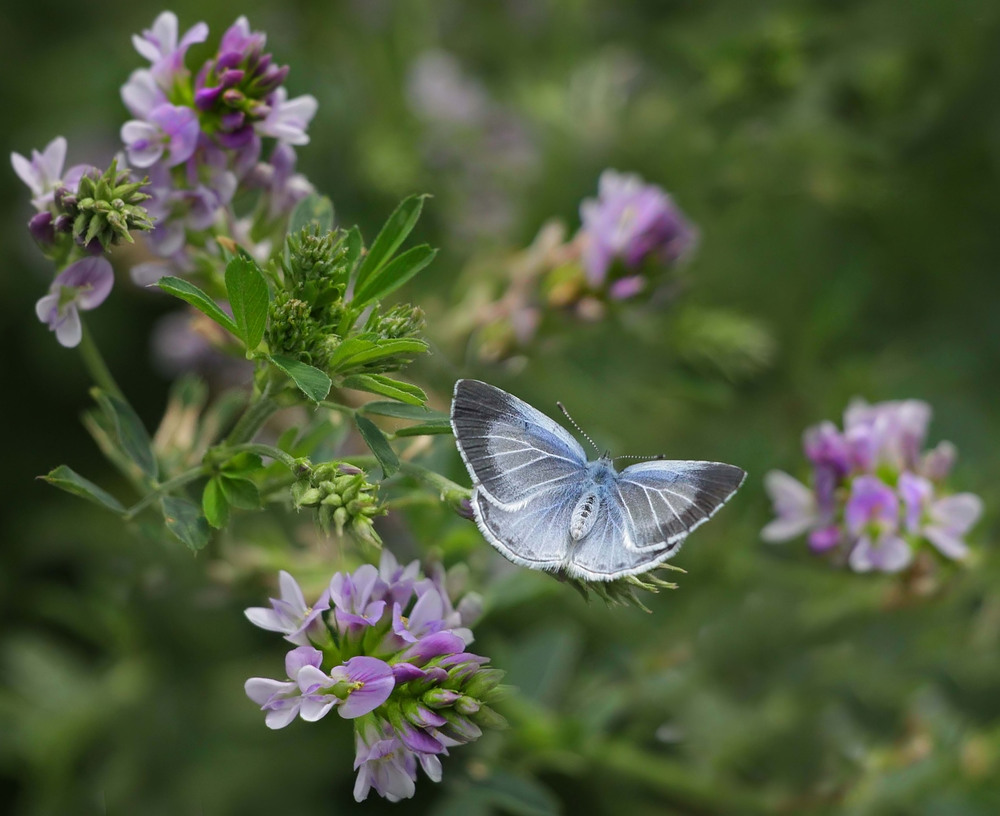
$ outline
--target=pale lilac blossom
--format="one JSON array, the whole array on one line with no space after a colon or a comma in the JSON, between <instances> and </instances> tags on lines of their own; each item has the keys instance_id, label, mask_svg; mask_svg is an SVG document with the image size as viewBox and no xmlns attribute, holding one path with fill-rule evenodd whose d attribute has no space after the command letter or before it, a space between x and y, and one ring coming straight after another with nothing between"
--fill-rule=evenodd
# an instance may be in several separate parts
<instances>
[{"instance_id":1,"label":"pale lilac blossom","mask_svg":"<svg viewBox=\"0 0 1000 816\"><path fill-rule=\"evenodd\" d=\"M303 95L290 100L287 99L287 92L282 86L274 90L274 97L270 104L270 111L264 119L256 124L256 130L260 135L272 137L283 143L291 145L308 145L309 139L306 130L318 108L317 100L312 95Z\"/></svg>"},{"instance_id":2,"label":"pale lilac blossom","mask_svg":"<svg viewBox=\"0 0 1000 816\"><path fill-rule=\"evenodd\" d=\"M299 685L299 675L311 669L318 669L322 661L322 652L308 646L301 646L287 653L285 663L288 681L279 681L266 678L249 678L245 684L245 694L265 711L265 724L272 729L280 729L290 724L301 712L303 704L306 700Z\"/></svg>"},{"instance_id":3,"label":"pale lilac blossom","mask_svg":"<svg viewBox=\"0 0 1000 816\"><path fill-rule=\"evenodd\" d=\"M580 207L582 226L583 260L588 283L595 288L605 285L613 263L617 261L630 270L637 270L649 259L667 265L676 263L694 247L696 232L667 193L657 186L645 183L638 175L619 173L610 169L603 172L599 181L598 198L585 200ZM626 278L612 294L619 299L631 297L643 290L642 281Z\"/></svg>"},{"instance_id":4,"label":"pale lilac blossom","mask_svg":"<svg viewBox=\"0 0 1000 816\"><path fill-rule=\"evenodd\" d=\"M188 160L195 151L200 131L198 120L193 110L187 107L161 104L151 110L146 120L130 120L121 127L121 139L125 144L129 162L136 167L148 168L166 155L165 166L172 167Z\"/></svg>"},{"instance_id":5,"label":"pale lilac blossom","mask_svg":"<svg viewBox=\"0 0 1000 816\"><path fill-rule=\"evenodd\" d=\"M82 325L79 314L80 309L91 310L102 304L112 290L114 278L112 267L104 256L92 256L81 259L72 264L56 277L49 289L49 293L41 298L36 305L36 313L39 319L55 332L58 342L65 347L76 347L82 339Z\"/></svg>"},{"instance_id":6,"label":"pale lilac blossom","mask_svg":"<svg viewBox=\"0 0 1000 816\"><path fill-rule=\"evenodd\" d=\"M179 29L178 17L173 12L165 11L156 18L151 28L143 31L141 35L132 35L132 42L137 52L151 63L150 72L160 86L170 93L176 80L187 72L184 67L185 54L191 45L203 42L207 39L209 31L207 24L202 21L196 24L178 39Z\"/></svg>"},{"instance_id":7,"label":"pale lilac blossom","mask_svg":"<svg viewBox=\"0 0 1000 816\"><path fill-rule=\"evenodd\" d=\"M287 640L300 646L306 646L311 642L310 634L317 636L316 642L323 642L319 633L325 630L320 619L321 614L330 608L330 599L329 590L325 591L314 605L308 606L300 586L288 572L281 570L279 574L280 598L270 598L270 607L257 607L245 609L244 614L251 623L263 629L282 633Z\"/></svg>"},{"instance_id":8,"label":"pale lilac blossom","mask_svg":"<svg viewBox=\"0 0 1000 816\"><path fill-rule=\"evenodd\" d=\"M923 451L931 415L930 405L920 400L901 400L872 404L856 399L846 408L842 432L830 421L808 428L802 437L805 454L812 466L812 480L808 486L777 470L764 477L777 517L760 531L765 541L782 541L808 533L809 548L857 571L897 572L906 568L924 541L943 558L954 561L965 559L969 550L964 538L982 513L982 500L970 493L949 494L944 483L954 464L957 452L950 442L942 442L929 451Z\"/></svg>"},{"instance_id":9,"label":"pale lilac blossom","mask_svg":"<svg viewBox=\"0 0 1000 816\"><path fill-rule=\"evenodd\" d=\"M53 202L56 190L63 187L75 190L83 173L90 169L87 165L75 165L63 174L67 148L67 140L63 137L56 137L42 151L32 150L30 159L15 152L11 152L11 163L16 174L29 188L32 194L32 203L38 211L45 211Z\"/></svg>"}]
</instances>

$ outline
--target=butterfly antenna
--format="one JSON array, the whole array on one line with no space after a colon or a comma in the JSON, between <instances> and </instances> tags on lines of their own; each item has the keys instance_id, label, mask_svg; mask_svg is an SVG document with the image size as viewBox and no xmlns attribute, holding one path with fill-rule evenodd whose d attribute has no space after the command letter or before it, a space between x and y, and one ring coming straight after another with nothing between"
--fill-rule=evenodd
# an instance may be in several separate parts
<instances>
[{"instance_id":1,"label":"butterfly antenna","mask_svg":"<svg viewBox=\"0 0 1000 816\"><path fill-rule=\"evenodd\" d=\"M663 460L667 457L661 453L656 455L629 455L617 456L613 458L613 462L622 459L649 460Z\"/></svg>"},{"instance_id":2,"label":"butterfly antenna","mask_svg":"<svg viewBox=\"0 0 1000 816\"><path fill-rule=\"evenodd\" d=\"M600 455L601 450L586 432L585 433L575 421L561 402L557 401L557 405L576 430L597 450Z\"/></svg>"}]
</instances>

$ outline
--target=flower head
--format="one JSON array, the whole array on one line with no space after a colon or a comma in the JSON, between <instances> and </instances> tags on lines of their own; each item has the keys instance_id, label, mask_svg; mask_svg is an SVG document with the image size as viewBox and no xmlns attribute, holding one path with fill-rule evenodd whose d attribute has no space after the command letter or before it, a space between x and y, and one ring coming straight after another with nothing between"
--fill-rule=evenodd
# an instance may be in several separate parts
<instances>
[{"instance_id":1,"label":"flower head","mask_svg":"<svg viewBox=\"0 0 1000 816\"><path fill-rule=\"evenodd\" d=\"M136 167L148 167L157 162L166 154L165 166L172 167L185 161L193 154L198 142L199 124L194 111L189 108L166 103L155 106L149 113L146 121L132 120L122 126L121 137L126 146L129 161Z\"/></svg>"},{"instance_id":2,"label":"flower head","mask_svg":"<svg viewBox=\"0 0 1000 816\"><path fill-rule=\"evenodd\" d=\"M811 549L857 571L899 572L908 566L923 542L929 543L931 551L950 560L962 560L969 552L963 538L982 513L982 501L971 493L949 494L944 484L957 456L953 445L944 441L930 451L922 452L932 411L929 405L916 399L869 404L855 399L845 411L843 431L828 421L807 429L803 436L804 451L813 468L811 488L780 471L769 472L765 483L778 516L761 531L766 541L781 541L807 533Z\"/></svg>"},{"instance_id":3,"label":"flower head","mask_svg":"<svg viewBox=\"0 0 1000 816\"><path fill-rule=\"evenodd\" d=\"M82 339L82 327L78 309L91 310L103 303L112 289L114 277L111 265L102 255L84 258L72 264L55 278L47 294L36 303L36 313L39 319L55 332L58 342L65 347L76 347Z\"/></svg>"},{"instance_id":4,"label":"flower head","mask_svg":"<svg viewBox=\"0 0 1000 816\"><path fill-rule=\"evenodd\" d=\"M448 749L477 739L487 727L503 727L504 719L490 707L501 692L502 672L487 667L487 658L465 651L472 635L463 636L450 624L463 622L450 599L440 594L444 576L431 580L420 579L417 562L402 566L385 550L379 568L366 564L351 573L335 573L327 590L332 612L312 620L326 628L328 637L310 636L323 650L304 645L290 651L286 659L286 681L251 677L244 690L265 712L265 723L274 729L288 725L297 717L311 723L334 710L354 723L357 751L354 768L358 771L355 798L362 801L372 790L392 801L413 796L418 766L434 781L441 780L441 757ZM322 602L308 608L294 580L286 573L281 573L282 597L269 608L247 610L248 617L259 626L292 635L301 631L304 611L322 606Z\"/></svg>"},{"instance_id":5,"label":"flower head","mask_svg":"<svg viewBox=\"0 0 1000 816\"><path fill-rule=\"evenodd\" d=\"M141 35L133 35L132 42L137 52L151 62L150 74L161 88L169 92L173 89L175 82L186 73L184 61L187 50L192 45L203 42L207 39L209 31L207 23L199 22L178 39L179 29L178 17L173 12L165 11L158 16L150 29L144 30Z\"/></svg>"},{"instance_id":6,"label":"flower head","mask_svg":"<svg viewBox=\"0 0 1000 816\"><path fill-rule=\"evenodd\" d=\"M607 170L600 177L598 198L585 200L580 207L584 242L583 259L588 281L593 288L605 283L613 262L618 261L628 270L637 271L648 258L664 264L673 264L691 250L695 242L695 231L667 194L657 186L647 184L638 176ZM612 297L623 299L633 296L645 287L644 278L632 276L623 278L613 284Z\"/></svg>"}]
</instances>

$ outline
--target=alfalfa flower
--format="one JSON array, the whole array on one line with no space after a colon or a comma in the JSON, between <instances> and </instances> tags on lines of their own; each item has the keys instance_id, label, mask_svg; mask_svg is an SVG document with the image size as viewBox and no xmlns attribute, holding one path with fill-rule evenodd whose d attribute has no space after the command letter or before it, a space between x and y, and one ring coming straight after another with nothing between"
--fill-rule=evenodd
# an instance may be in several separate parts
<instances>
[{"instance_id":1,"label":"alfalfa flower","mask_svg":"<svg viewBox=\"0 0 1000 816\"><path fill-rule=\"evenodd\" d=\"M309 607L290 574L281 573L282 597L267 608L246 610L248 618L259 626L284 633L288 640L307 632L311 645L300 645L286 655L286 680L252 678L245 683L245 693L265 711L265 724L272 728L285 727L297 718L313 723L334 711L354 723L357 751L354 766L358 773L354 796L360 802L373 790L393 802L414 795L418 767L434 782L442 778L441 758L451 748L476 740L485 728L503 727L505 720L490 706L501 694L502 672L488 667L488 658L466 651L473 638L468 627L479 607L474 599L454 605L444 590L444 576L437 572L432 580L420 578L417 561L403 567L385 550L379 568L366 564L351 573L336 573L318 602Z\"/></svg>"},{"instance_id":2,"label":"alfalfa flower","mask_svg":"<svg viewBox=\"0 0 1000 816\"><path fill-rule=\"evenodd\" d=\"M611 299L626 300L649 288L650 283L643 267L650 261L663 266L673 265L692 249L696 241L696 232L669 195L656 185L648 184L635 174L625 174L609 169L601 174L597 199L587 199L580 206L582 226L578 240L582 241L583 263L588 284L595 289L606 288ZM616 263L621 271L612 275Z\"/></svg>"},{"instance_id":3,"label":"alfalfa flower","mask_svg":"<svg viewBox=\"0 0 1000 816\"><path fill-rule=\"evenodd\" d=\"M928 451L923 451L931 415L930 405L917 399L870 404L855 399L845 411L843 431L828 421L806 429L803 437L804 451L813 468L809 487L782 471L772 471L765 476L765 485L774 505L776 518L760 531L765 541L778 542L807 534L810 549L856 571L899 572L910 565L921 548L955 562L965 558L969 550L964 538L982 513L982 501L972 493L952 493L945 483L956 458L955 446L945 441Z\"/></svg>"},{"instance_id":4,"label":"alfalfa flower","mask_svg":"<svg viewBox=\"0 0 1000 816\"><path fill-rule=\"evenodd\" d=\"M47 294L36 303L36 313L39 319L55 332L58 342L65 347L76 347L82 339L82 325L79 314L80 309L91 310L103 303L112 289L114 276L111 264L102 256L90 256L73 263L55 278Z\"/></svg>"}]
</instances>

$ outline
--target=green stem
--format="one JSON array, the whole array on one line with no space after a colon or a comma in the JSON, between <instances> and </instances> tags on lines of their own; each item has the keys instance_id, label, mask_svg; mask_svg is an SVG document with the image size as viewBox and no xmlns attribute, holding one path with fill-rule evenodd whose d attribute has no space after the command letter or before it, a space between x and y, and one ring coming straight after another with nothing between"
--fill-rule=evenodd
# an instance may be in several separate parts
<instances>
[{"instance_id":1,"label":"green stem","mask_svg":"<svg viewBox=\"0 0 1000 816\"><path fill-rule=\"evenodd\" d=\"M83 358L85 366L96 385L106 392L122 400L127 402L123 393L116 383L101 354L85 322L81 321L82 325L82 338L78 347Z\"/></svg>"},{"instance_id":2,"label":"green stem","mask_svg":"<svg viewBox=\"0 0 1000 816\"><path fill-rule=\"evenodd\" d=\"M274 459L282 463L292 471L297 474L303 463L303 460L298 459L276 447L260 443L243 443L235 445L227 445L223 450L227 453L234 453L243 452L254 453Z\"/></svg>"},{"instance_id":3,"label":"green stem","mask_svg":"<svg viewBox=\"0 0 1000 816\"><path fill-rule=\"evenodd\" d=\"M739 790L692 772L689 768L667 759L656 757L623 741L605 741L588 753L588 758L601 769L659 792L663 797L693 814L709 816L729 816L733 814L752 816L774 812L757 797L748 792Z\"/></svg>"},{"instance_id":4,"label":"green stem","mask_svg":"<svg viewBox=\"0 0 1000 816\"><path fill-rule=\"evenodd\" d=\"M146 495L128 510L124 516L126 520L131 519L161 496L200 478L208 473L208 467L200 465L160 484L151 492Z\"/></svg>"},{"instance_id":5,"label":"green stem","mask_svg":"<svg viewBox=\"0 0 1000 816\"><path fill-rule=\"evenodd\" d=\"M319 403L321 407L336 411L347 416L354 417L358 412L354 409L349 407L332 401L324 400Z\"/></svg>"},{"instance_id":6,"label":"green stem","mask_svg":"<svg viewBox=\"0 0 1000 816\"><path fill-rule=\"evenodd\" d=\"M270 397L271 386L269 381L258 398L250 404L224 442L228 446L234 446L249 442L271 415L281 407L275 400Z\"/></svg>"},{"instance_id":7,"label":"green stem","mask_svg":"<svg viewBox=\"0 0 1000 816\"><path fill-rule=\"evenodd\" d=\"M405 475L413 477L438 490L442 497L450 501L458 501L471 497L471 489L464 487L421 465L403 460L400 464L399 472ZM378 460L373 456L361 456L346 457L343 461L366 470L380 466Z\"/></svg>"}]
</instances>

